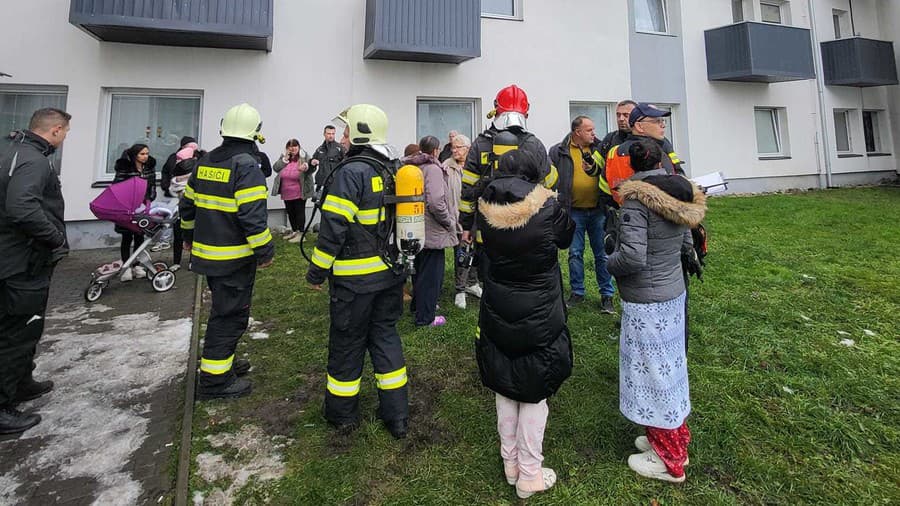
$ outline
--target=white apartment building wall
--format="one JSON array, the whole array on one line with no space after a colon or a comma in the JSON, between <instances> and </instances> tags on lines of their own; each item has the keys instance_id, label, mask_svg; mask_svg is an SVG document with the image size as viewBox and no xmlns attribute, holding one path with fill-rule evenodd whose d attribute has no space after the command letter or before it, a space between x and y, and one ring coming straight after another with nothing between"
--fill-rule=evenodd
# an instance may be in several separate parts
<instances>
[{"instance_id":1,"label":"white apartment building wall","mask_svg":"<svg viewBox=\"0 0 900 506\"><path fill-rule=\"evenodd\" d=\"M32 0L4 4L4 18L9 20L0 36L0 70L14 76L0 79L0 91L54 85L66 90L66 109L75 116L63 152L61 174L73 247L89 247L116 241L111 225L94 221L87 204L102 190L91 185L107 179L106 152L110 90L185 93L201 96L200 142L207 149L219 144L218 121L230 106L246 101L260 109L268 142L262 149L276 157L287 139L295 136L310 151L321 142L322 127L350 103L371 102L383 108L390 118L390 140L400 148L417 140L417 99L462 99L474 103L475 131L481 130L497 89L514 82L527 90L532 105L529 126L548 148L568 133L571 102L606 104L610 128L614 128L611 105L628 96L672 105L676 148L688 164L688 174L699 175L720 169L729 177L733 191L759 191L796 187L818 187L824 180L825 164L815 80L767 84L708 81L704 30L733 23L730 0L667 0L670 33L658 35L635 31L634 0L520 0L521 20L481 18L481 56L458 65L363 59L366 7L365 0L331 0L327 2L274 1L274 40L271 52L126 44L98 41L68 22L69 1ZM896 86L869 89L825 87L824 94L830 160L836 185L868 180L896 171L897 157L838 157L835 149L833 108L859 111L858 121L851 122L851 138L860 140L862 110L884 111L885 151L897 155L900 96ZM869 38L891 39L900 21L900 7L885 0L854 0L856 31ZM781 107L786 156L764 160L757 154L754 108ZM848 0L815 0L819 40L832 39L831 9L843 9ZM784 7L792 25L811 27L807 0L790 0ZM759 0L746 0L747 15L759 18ZM280 199L272 197L270 209L281 209ZM169 153L152 153L161 165Z\"/></svg>"}]
</instances>

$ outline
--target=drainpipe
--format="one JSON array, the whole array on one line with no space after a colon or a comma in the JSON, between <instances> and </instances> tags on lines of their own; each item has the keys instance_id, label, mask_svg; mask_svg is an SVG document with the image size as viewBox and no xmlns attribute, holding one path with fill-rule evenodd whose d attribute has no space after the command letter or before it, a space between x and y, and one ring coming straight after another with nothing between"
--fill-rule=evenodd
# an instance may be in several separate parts
<instances>
[{"instance_id":1,"label":"drainpipe","mask_svg":"<svg viewBox=\"0 0 900 506\"><path fill-rule=\"evenodd\" d=\"M827 188L832 187L832 161L830 155L830 150L827 132L827 122L825 114L824 79L822 68L821 55L821 48L818 42L815 11L813 0L808 0L808 4L810 23L810 30L812 42L816 82L818 105L818 113L820 121L820 132L818 132L817 139L821 139L820 147L824 162L825 170L825 178L824 182L820 179L820 187Z\"/></svg>"}]
</instances>

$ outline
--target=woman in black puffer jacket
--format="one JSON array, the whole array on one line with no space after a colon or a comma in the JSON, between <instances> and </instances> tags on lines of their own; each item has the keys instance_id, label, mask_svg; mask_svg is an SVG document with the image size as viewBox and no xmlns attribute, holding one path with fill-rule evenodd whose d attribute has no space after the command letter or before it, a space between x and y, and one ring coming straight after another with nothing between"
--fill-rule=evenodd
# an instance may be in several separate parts
<instances>
[{"instance_id":1,"label":"woman in black puffer jacket","mask_svg":"<svg viewBox=\"0 0 900 506\"><path fill-rule=\"evenodd\" d=\"M149 147L145 144L135 144L123 152L121 157L116 161L114 166L115 174L113 182L117 183L135 177L140 177L147 180L147 188L144 200L153 201L156 197L156 175L155 171L156 161L149 153ZM123 236L120 246L120 254L123 264L143 243L144 235L116 225L114 230ZM146 273L141 266L137 265L132 269L123 270L121 277L122 281L129 281L135 278L145 277Z\"/></svg>"},{"instance_id":2,"label":"woman in black puffer jacket","mask_svg":"<svg viewBox=\"0 0 900 506\"><path fill-rule=\"evenodd\" d=\"M567 327L557 250L568 248L573 236L575 226L553 192L540 185L539 161L524 151L515 150L500 158L497 177L486 188L478 204L477 226L484 244L482 273L484 285L476 344L476 355L483 384L495 392L501 449L507 481L516 486L518 497L525 498L551 487L557 479L553 470L541 467L543 435L548 413L546 399L557 391L572 369L572 345Z\"/></svg>"}]
</instances>

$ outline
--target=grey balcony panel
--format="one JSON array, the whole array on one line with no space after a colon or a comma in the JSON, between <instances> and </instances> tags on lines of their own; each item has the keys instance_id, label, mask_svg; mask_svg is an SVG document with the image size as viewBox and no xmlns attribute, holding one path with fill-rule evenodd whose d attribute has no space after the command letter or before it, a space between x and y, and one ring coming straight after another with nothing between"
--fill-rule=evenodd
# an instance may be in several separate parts
<instances>
[{"instance_id":1,"label":"grey balcony panel","mask_svg":"<svg viewBox=\"0 0 900 506\"><path fill-rule=\"evenodd\" d=\"M899 84L893 42L875 40L858 37L853 37L821 43L825 84L838 86L867 87L891 85Z\"/></svg>"},{"instance_id":2,"label":"grey balcony panel","mask_svg":"<svg viewBox=\"0 0 900 506\"><path fill-rule=\"evenodd\" d=\"M753 22L743 22L705 31L708 79L712 81L758 82L767 83L813 79L815 75L810 31L802 28L773 24Z\"/></svg>"},{"instance_id":3,"label":"grey balcony panel","mask_svg":"<svg viewBox=\"0 0 900 506\"><path fill-rule=\"evenodd\" d=\"M272 47L273 31L273 0L70 0L69 22L102 41L157 45L261 50L270 51Z\"/></svg>"},{"instance_id":4,"label":"grey balcony panel","mask_svg":"<svg viewBox=\"0 0 900 506\"><path fill-rule=\"evenodd\" d=\"M481 55L481 12L480 0L366 0L366 12L364 58L439 63L460 63Z\"/></svg>"}]
</instances>

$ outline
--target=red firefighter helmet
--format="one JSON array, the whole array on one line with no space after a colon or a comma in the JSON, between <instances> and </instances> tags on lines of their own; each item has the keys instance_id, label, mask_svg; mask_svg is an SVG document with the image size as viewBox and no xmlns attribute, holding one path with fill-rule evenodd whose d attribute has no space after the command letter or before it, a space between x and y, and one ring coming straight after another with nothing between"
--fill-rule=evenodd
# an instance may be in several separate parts
<instances>
[{"instance_id":1,"label":"red firefighter helmet","mask_svg":"<svg viewBox=\"0 0 900 506\"><path fill-rule=\"evenodd\" d=\"M529 104L527 96L524 90L513 84L501 89L496 96L494 103L497 116L507 112L516 112L527 116L529 109Z\"/></svg>"}]
</instances>

